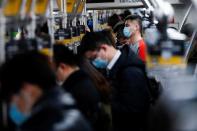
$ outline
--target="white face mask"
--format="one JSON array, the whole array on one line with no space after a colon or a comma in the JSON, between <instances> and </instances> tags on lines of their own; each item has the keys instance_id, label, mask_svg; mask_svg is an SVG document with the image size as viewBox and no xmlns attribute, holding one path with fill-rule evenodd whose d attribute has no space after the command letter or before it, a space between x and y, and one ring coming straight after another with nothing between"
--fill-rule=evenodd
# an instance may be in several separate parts
<instances>
[{"instance_id":1,"label":"white face mask","mask_svg":"<svg viewBox=\"0 0 197 131\"><path fill-rule=\"evenodd\" d=\"M132 32L130 27L124 27L123 31L124 35L126 38L130 38L133 32Z\"/></svg>"}]
</instances>

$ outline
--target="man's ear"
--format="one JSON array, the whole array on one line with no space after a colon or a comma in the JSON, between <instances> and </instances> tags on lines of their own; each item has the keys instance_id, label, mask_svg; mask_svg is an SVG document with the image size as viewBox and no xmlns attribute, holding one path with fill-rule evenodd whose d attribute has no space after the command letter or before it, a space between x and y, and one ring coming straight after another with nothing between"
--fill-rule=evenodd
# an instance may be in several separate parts
<instances>
[{"instance_id":1,"label":"man's ear","mask_svg":"<svg viewBox=\"0 0 197 131\"><path fill-rule=\"evenodd\" d=\"M140 30L140 27L137 23L135 26L136 30Z\"/></svg>"},{"instance_id":2,"label":"man's ear","mask_svg":"<svg viewBox=\"0 0 197 131\"><path fill-rule=\"evenodd\" d=\"M102 48L105 52L107 50L108 46L107 44L102 44L100 47L101 50Z\"/></svg>"},{"instance_id":3,"label":"man's ear","mask_svg":"<svg viewBox=\"0 0 197 131\"><path fill-rule=\"evenodd\" d=\"M59 69L60 68L63 70L67 69L67 65L63 63L60 63L59 65Z\"/></svg>"}]
</instances>

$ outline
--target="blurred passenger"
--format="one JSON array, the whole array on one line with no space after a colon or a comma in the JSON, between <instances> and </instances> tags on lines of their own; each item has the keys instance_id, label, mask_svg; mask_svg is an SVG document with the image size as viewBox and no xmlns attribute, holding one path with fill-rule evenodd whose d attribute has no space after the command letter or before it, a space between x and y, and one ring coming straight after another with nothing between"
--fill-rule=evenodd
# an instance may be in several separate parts
<instances>
[{"instance_id":1,"label":"blurred passenger","mask_svg":"<svg viewBox=\"0 0 197 131\"><path fill-rule=\"evenodd\" d=\"M55 45L54 48L54 60L56 69L56 73L57 77L59 83L62 83L63 88L68 92L72 94L76 101L77 105L77 106L84 116L87 118L94 128L96 131L96 126L97 122L99 107L100 97L98 92L93 82L87 73L82 69L80 69L79 64L79 60L77 56L70 50L64 45Z\"/></svg>"},{"instance_id":2,"label":"blurred passenger","mask_svg":"<svg viewBox=\"0 0 197 131\"><path fill-rule=\"evenodd\" d=\"M127 16L131 15L131 12L129 10L125 10L121 15L120 13L120 17L123 22Z\"/></svg>"},{"instance_id":3,"label":"blurred passenger","mask_svg":"<svg viewBox=\"0 0 197 131\"><path fill-rule=\"evenodd\" d=\"M113 14L112 16L108 18L108 22L107 23L109 27L111 27L112 30L116 24L121 21L120 16L117 14Z\"/></svg>"},{"instance_id":4,"label":"blurred passenger","mask_svg":"<svg viewBox=\"0 0 197 131\"><path fill-rule=\"evenodd\" d=\"M112 83L112 113L113 131L144 131L145 125L146 117L149 107L149 94L147 86L147 82L145 74L145 66L142 61L137 58L136 56L127 45L120 50L115 49L115 48L111 42L110 38L106 37L109 32L105 31L97 32L87 33L83 38L80 47L80 52L90 59L95 67L100 68L106 69L107 76Z\"/></svg>"},{"instance_id":5,"label":"blurred passenger","mask_svg":"<svg viewBox=\"0 0 197 131\"><path fill-rule=\"evenodd\" d=\"M125 20L125 24L124 33L125 37L130 38L129 45L132 50L138 55L143 62L146 62L147 52L147 47L142 37L142 22L140 16L136 15L130 15L132 16L128 16Z\"/></svg>"},{"instance_id":6,"label":"blurred passenger","mask_svg":"<svg viewBox=\"0 0 197 131\"><path fill-rule=\"evenodd\" d=\"M75 107L74 101L69 94L65 93L62 89L56 86L55 76L48 64L48 60L45 56L35 52L34 52L17 55L3 65L1 75L1 83L2 87L1 94L2 99L7 102L9 106L8 111L8 117L10 121L10 124L8 124L8 130L33 131L91 131L90 127L84 119L80 113ZM15 125L15 129L10 129L11 123Z\"/></svg>"},{"instance_id":7,"label":"blurred passenger","mask_svg":"<svg viewBox=\"0 0 197 131\"><path fill-rule=\"evenodd\" d=\"M120 48L124 46L124 45L129 43L129 38L128 38L124 36L124 32L123 31L125 26L124 22L120 21L122 22L120 22L115 25L113 30L116 35L117 40L116 44L116 48Z\"/></svg>"}]
</instances>

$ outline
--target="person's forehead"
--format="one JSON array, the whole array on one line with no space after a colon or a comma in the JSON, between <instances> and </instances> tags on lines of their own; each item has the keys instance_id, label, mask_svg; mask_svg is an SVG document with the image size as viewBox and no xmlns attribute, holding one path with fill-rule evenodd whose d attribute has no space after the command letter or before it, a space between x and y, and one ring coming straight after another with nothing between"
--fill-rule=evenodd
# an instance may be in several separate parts
<instances>
[{"instance_id":1,"label":"person's forehead","mask_svg":"<svg viewBox=\"0 0 197 131\"><path fill-rule=\"evenodd\" d=\"M125 21L125 24L136 24L137 22L137 20L131 20L129 19Z\"/></svg>"}]
</instances>

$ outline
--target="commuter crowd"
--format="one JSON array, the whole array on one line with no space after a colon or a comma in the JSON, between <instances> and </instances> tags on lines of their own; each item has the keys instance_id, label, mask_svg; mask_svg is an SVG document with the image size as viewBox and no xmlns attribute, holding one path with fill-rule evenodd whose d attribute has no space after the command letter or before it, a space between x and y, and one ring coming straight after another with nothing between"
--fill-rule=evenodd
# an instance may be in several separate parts
<instances>
[{"instance_id":1,"label":"commuter crowd","mask_svg":"<svg viewBox=\"0 0 197 131\"><path fill-rule=\"evenodd\" d=\"M140 16L136 15L132 15L127 12L121 15L115 14L109 18L108 23L109 28L105 30L94 32L86 32L78 48L78 53L76 54L69 48L62 44L54 44L53 49L53 57L47 56L37 51L29 51L17 54L12 58L6 61L0 68L0 81L1 113L0 130L15 131L143 131L147 130L147 124L148 114L150 109L152 96L151 96L149 80L146 72L147 48L143 39L142 22Z\"/></svg>"}]
</instances>

